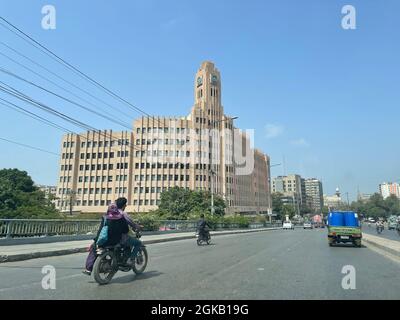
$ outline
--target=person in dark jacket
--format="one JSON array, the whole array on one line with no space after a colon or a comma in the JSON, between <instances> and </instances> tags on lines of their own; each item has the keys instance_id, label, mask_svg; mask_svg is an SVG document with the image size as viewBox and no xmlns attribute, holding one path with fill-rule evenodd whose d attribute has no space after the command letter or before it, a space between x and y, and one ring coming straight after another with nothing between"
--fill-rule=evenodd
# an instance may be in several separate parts
<instances>
[{"instance_id":1,"label":"person in dark jacket","mask_svg":"<svg viewBox=\"0 0 400 320\"><path fill-rule=\"evenodd\" d=\"M97 247L96 243L105 222L108 224L108 237L106 242L101 247L110 246L114 246L120 243L133 248L130 261L131 264L142 245L141 241L128 235L130 225L135 230L140 230L142 226L135 223L132 220L124 211L127 203L127 198L118 198L115 202L109 206L106 215L102 219L99 229L93 243L90 248L88 256L86 260L86 269L82 272L87 275L91 275L97 255L96 254Z\"/></svg>"},{"instance_id":2,"label":"person in dark jacket","mask_svg":"<svg viewBox=\"0 0 400 320\"><path fill-rule=\"evenodd\" d=\"M204 214L202 214L200 215L200 219L198 222L198 229L199 237L203 239L207 239L209 235L209 232L210 226L205 219Z\"/></svg>"}]
</instances>

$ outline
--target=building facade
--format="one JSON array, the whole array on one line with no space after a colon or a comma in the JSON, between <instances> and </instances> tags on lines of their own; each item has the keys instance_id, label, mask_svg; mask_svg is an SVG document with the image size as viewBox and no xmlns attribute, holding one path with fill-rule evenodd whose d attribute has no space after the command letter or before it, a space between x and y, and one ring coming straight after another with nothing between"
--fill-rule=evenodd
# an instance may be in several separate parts
<instances>
[{"instance_id":1,"label":"building facade","mask_svg":"<svg viewBox=\"0 0 400 320\"><path fill-rule=\"evenodd\" d=\"M400 184L398 183L388 183L386 182L379 185L379 191L383 198L385 199L389 197L390 195L394 195L400 199Z\"/></svg>"},{"instance_id":2,"label":"building facade","mask_svg":"<svg viewBox=\"0 0 400 320\"><path fill-rule=\"evenodd\" d=\"M306 196L309 200L308 206L316 213L320 213L322 210L323 205L324 207L323 192L322 183L318 179L312 178L305 180L305 190Z\"/></svg>"},{"instance_id":3,"label":"building facade","mask_svg":"<svg viewBox=\"0 0 400 320\"><path fill-rule=\"evenodd\" d=\"M234 127L232 118L225 114L221 99L221 81L220 74L211 61L202 64L195 77L194 86L194 104L188 116L176 117L143 117L133 121L133 132L91 131L80 135L68 134L63 137L59 179L57 193L59 199L57 203L59 210L66 211L73 204L75 210L86 212L104 212L104 207L120 196L125 196L128 200L128 211L147 212L157 208L162 192L176 186L193 190L208 190L223 197L227 206L227 214L236 212L250 214L267 213L271 208L270 167L269 157L260 151L251 148L251 133L241 131Z\"/></svg>"},{"instance_id":4,"label":"building facade","mask_svg":"<svg viewBox=\"0 0 400 320\"><path fill-rule=\"evenodd\" d=\"M328 207L330 210L339 209L344 205L344 202L342 201L341 194L339 188L336 188L335 194L331 196L327 195L324 195L323 199L324 203L324 206Z\"/></svg>"},{"instance_id":5,"label":"building facade","mask_svg":"<svg viewBox=\"0 0 400 320\"><path fill-rule=\"evenodd\" d=\"M272 192L274 193L278 192L283 194L282 200L284 204L289 204L294 206L297 214L300 214L300 210L302 206L306 204L306 197L305 193L304 180L301 176L296 174L284 176L279 176L274 178L272 184Z\"/></svg>"}]
</instances>

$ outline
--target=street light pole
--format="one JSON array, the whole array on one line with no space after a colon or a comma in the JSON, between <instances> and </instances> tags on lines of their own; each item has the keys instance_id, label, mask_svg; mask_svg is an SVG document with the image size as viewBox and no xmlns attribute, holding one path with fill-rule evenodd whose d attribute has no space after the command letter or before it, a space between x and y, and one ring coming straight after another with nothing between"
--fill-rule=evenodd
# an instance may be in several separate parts
<instances>
[{"instance_id":1,"label":"street light pole","mask_svg":"<svg viewBox=\"0 0 400 320\"><path fill-rule=\"evenodd\" d=\"M210 172L211 174L211 215L213 216L215 211L214 204L214 192L213 188L214 188L213 184L214 176L214 172L211 168Z\"/></svg>"}]
</instances>

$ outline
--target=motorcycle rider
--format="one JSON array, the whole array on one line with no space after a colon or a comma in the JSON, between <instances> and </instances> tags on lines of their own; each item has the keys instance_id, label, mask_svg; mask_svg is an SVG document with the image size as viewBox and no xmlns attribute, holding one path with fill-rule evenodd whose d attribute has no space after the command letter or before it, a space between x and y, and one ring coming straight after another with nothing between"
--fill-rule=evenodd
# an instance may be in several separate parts
<instances>
[{"instance_id":1,"label":"motorcycle rider","mask_svg":"<svg viewBox=\"0 0 400 320\"><path fill-rule=\"evenodd\" d=\"M207 221L206 222L204 214L200 214L200 219L198 222L198 228L199 238L202 239L208 239L209 237L209 228L211 228Z\"/></svg>"},{"instance_id":2,"label":"motorcycle rider","mask_svg":"<svg viewBox=\"0 0 400 320\"><path fill-rule=\"evenodd\" d=\"M109 206L106 214L103 218L98 232L95 241L92 245L86 261L86 269L82 272L87 275L91 275L96 258L96 243L99 236L100 232L104 225L104 222L107 221L108 229L108 238L106 242L103 246L113 246L119 243L131 247L132 252L127 264L133 264L136 256L142 244L142 242L136 238L129 236L129 226L131 226L133 230L140 230L142 226L135 223L124 210L126 209L127 199L123 197L117 199L114 203Z\"/></svg>"},{"instance_id":3,"label":"motorcycle rider","mask_svg":"<svg viewBox=\"0 0 400 320\"><path fill-rule=\"evenodd\" d=\"M379 219L376 223L376 228L379 229L379 227L382 231L384 228L384 226L383 221Z\"/></svg>"}]
</instances>

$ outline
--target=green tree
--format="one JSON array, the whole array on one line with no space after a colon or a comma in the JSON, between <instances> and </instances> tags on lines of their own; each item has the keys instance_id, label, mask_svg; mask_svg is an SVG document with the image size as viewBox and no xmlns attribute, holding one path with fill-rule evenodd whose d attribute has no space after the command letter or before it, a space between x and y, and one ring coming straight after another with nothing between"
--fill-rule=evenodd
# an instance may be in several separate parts
<instances>
[{"instance_id":1,"label":"green tree","mask_svg":"<svg viewBox=\"0 0 400 320\"><path fill-rule=\"evenodd\" d=\"M33 185L35 184L27 172L16 169L2 169L0 172L0 218L56 218L60 216L49 199L46 199L45 194Z\"/></svg>"},{"instance_id":2,"label":"green tree","mask_svg":"<svg viewBox=\"0 0 400 320\"><path fill-rule=\"evenodd\" d=\"M277 193L272 193L272 212L276 214L277 214L278 217L281 217L281 215L283 208L283 200L282 202L283 195L282 193L276 192Z\"/></svg>"},{"instance_id":3,"label":"green tree","mask_svg":"<svg viewBox=\"0 0 400 320\"><path fill-rule=\"evenodd\" d=\"M286 215L288 215L290 219L294 216L296 212L294 206L290 204L284 204L282 208L281 217L282 221L284 219Z\"/></svg>"},{"instance_id":4,"label":"green tree","mask_svg":"<svg viewBox=\"0 0 400 320\"><path fill-rule=\"evenodd\" d=\"M207 191L198 191L188 190L184 188L174 187L161 193L160 204L157 213L166 219L186 219L190 216L197 215L201 213L211 213L211 194ZM218 216L223 216L226 205L223 199L219 195L214 195L214 202L215 214Z\"/></svg>"}]
</instances>

